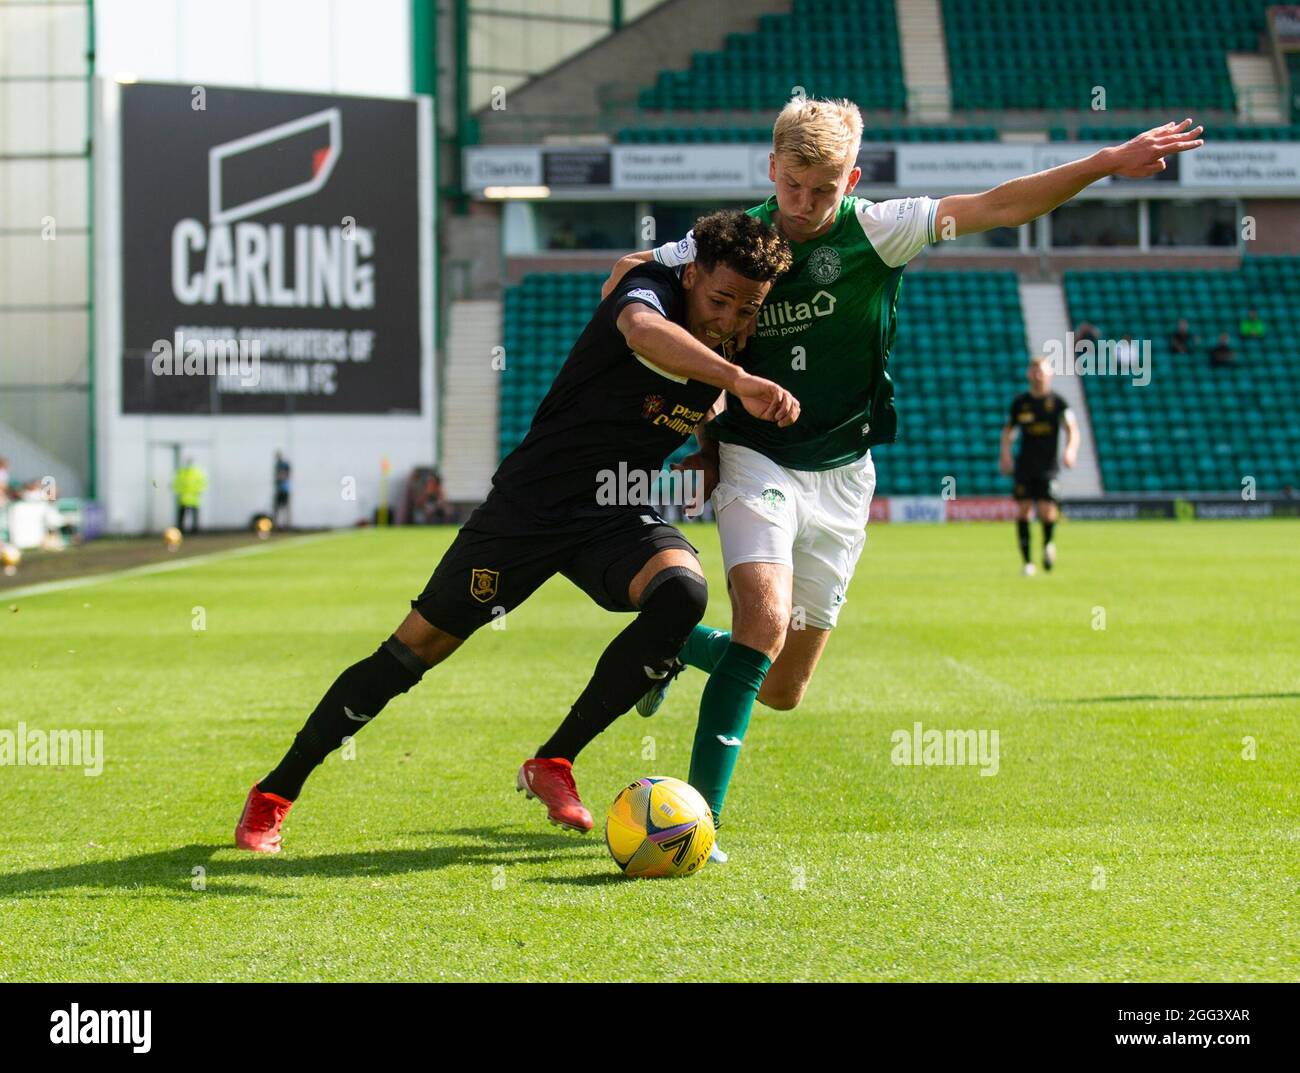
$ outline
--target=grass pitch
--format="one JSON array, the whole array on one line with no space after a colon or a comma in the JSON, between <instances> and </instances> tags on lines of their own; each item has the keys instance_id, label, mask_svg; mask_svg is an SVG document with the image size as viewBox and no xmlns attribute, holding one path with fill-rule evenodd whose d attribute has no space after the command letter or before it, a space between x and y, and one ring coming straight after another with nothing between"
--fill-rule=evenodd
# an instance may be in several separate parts
<instances>
[{"instance_id":1,"label":"grass pitch","mask_svg":"<svg viewBox=\"0 0 1300 1073\"><path fill-rule=\"evenodd\" d=\"M1011 525L874 527L840 624L803 706L791 713L757 710L729 800L722 841L733 861L682 881L631 881L619 876L600 839L558 832L512 787L515 771L564 713L622 619L602 612L560 578L433 673L358 734L354 759L335 754L313 778L285 825L285 852L270 859L233 850L231 833L249 785L272 766L332 678L392 631L454 533L450 530L360 531L267 546L262 552L0 602L4 730L102 729L106 762L98 778L63 767L0 767L0 980L599 980L648 979L1063 980L1293 980L1300 977L1300 660L1300 528L1293 522L1065 523L1056 574L1021 579ZM642 774L686 775L702 675L687 671L653 720L627 714L578 760L577 783L598 819L623 782ZM922 730L998 731L997 775L981 776L979 765L898 765L894 734ZM729 623L714 529L691 528L711 577L710 624Z\"/></svg>"}]
</instances>

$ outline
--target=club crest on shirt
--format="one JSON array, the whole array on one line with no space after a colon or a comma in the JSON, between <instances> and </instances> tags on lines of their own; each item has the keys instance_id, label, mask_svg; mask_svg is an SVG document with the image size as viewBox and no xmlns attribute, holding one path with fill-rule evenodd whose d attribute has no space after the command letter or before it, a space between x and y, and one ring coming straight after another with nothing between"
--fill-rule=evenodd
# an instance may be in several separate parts
<instances>
[{"instance_id":1,"label":"club crest on shirt","mask_svg":"<svg viewBox=\"0 0 1300 1073\"><path fill-rule=\"evenodd\" d=\"M770 506L775 506L785 502L785 496L780 490L774 487L770 487L763 490L761 494L761 499Z\"/></svg>"},{"instance_id":2,"label":"club crest on shirt","mask_svg":"<svg viewBox=\"0 0 1300 1073\"><path fill-rule=\"evenodd\" d=\"M662 409L665 403L663 395L651 394L646 396L643 402L642 415L645 418L650 418L659 413Z\"/></svg>"},{"instance_id":3,"label":"club crest on shirt","mask_svg":"<svg viewBox=\"0 0 1300 1073\"><path fill-rule=\"evenodd\" d=\"M816 249L809 258L808 265L808 272L817 283L828 284L839 278L841 271L841 259L839 254L833 247L824 246Z\"/></svg>"},{"instance_id":4,"label":"club crest on shirt","mask_svg":"<svg viewBox=\"0 0 1300 1073\"><path fill-rule=\"evenodd\" d=\"M471 572L470 591L473 598L480 602L485 603L498 595L499 571L481 568L474 568Z\"/></svg>"}]
</instances>

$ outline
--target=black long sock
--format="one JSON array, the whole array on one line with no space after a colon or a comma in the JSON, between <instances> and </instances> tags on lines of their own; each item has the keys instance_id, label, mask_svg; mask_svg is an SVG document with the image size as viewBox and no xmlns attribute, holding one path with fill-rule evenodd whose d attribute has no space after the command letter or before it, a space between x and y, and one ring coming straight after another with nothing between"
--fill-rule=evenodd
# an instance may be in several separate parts
<instances>
[{"instance_id":1,"label":"black long sock","mask_svg":"<svg viewBox=\"0 0 1300 1073\"><path fill-rule=\"evenodd\" d=\"M1055 523L1054 521L1042 521L1043 540L1045 544L1052 542L1053 538Z\"/></svg>"},{"instance_id":2,"label":"black long sock","mask_svg":"<svg viewBox=\"0 0 1300 1073\"><path fill-rule=\"evenodd\" d=\"M581 750L623 714L671 668L688 635L703 616L707 603L707 587L702 578L684 568L674 568L683 571L660 585L647 600L643 598L640 614L606 647L586 688L553 736L538 749L536 757L574 759Z\"/></svg>"},{"instance_id":3,"label":"black long sock","mask_svg":"<svg viewBox=\"0 0 1300 1073\"><path fill-rule=\"evenodd\" d=\"M1026 564L1030 562L1030 524L1028 520L1018 520L1016 524L1019 545L1023 560Z\"/></svg>"},{"instance_id":4,"label":"black long sock","mask_svg":"<svg viewBox=\"0 0 1300 1073\"><path fill-rule=\"evenodd\" d=\"M315 708L278 766L257 784L262 792L272 793L291 801L296 800L306 779L347 736L354 735L381 711L388 701L416 685L426 668L413 652L394 637L390 637L372 654L342 672Z\"/></svg>"}]
</instances>

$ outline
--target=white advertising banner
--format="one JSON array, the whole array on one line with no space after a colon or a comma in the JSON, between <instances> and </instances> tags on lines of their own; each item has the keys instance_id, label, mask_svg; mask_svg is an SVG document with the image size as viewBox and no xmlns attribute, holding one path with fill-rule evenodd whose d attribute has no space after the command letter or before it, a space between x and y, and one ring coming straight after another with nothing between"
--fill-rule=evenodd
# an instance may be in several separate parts
<instances>
[{"instance_id":1,"label":"white advertising banner","mask_svg":"<svg viewBox=\"0 0 1300 1073\"><path fill-rule=\"evenodd\" d=\"M479 195L488 186L548 186L578 197L642 196L709 193L719 198L765 196L772 190L768 174L769 145L629 145L609 147L475 146L464 150L465 189ZM1102 148L1102 143L1049 142L1035 143L970 142L875 145L865 147L859 161L864 173L859 187L876 197L980 191L1015 178L1080 159ZM1085 190L1081 197L1180 197L1189 188L1222 197L1265 190L1284 197L1288 188L1300 195L1300 142L1213 142L1171 160L1169 169L1154 178L1129 182L1104 179Z\"/></svg>"},{"instance_id":2,"label":"white advertising banner","mask_svg":"<svg viewBox=\"0 0 1300 1073\"><path fill-rule=\"evenodd\" d=\"M751 152L748 146L639 146L619 147L614 149L612 188L617 191L634 190L652 190L661 191L733 188L747 189L754 185L751 176Z\"/></svg>"},{"instance_id":3,"label":"white advertising banner","mask_svg":"<svg viewBox=\"0 0 1300 1073\"><path fill-rule=\"evenodd\" d=\"M1300 193L1300 143L1235 142L1206 145L1196 151L1184 154L1181 163L1180 186L1185 187L1231 187L1239 189L1291 187Z\"/></svg>"},{"instance_id":4,"label":"white advertising banner","mask_svg":"<svg viewBox=\"0 0 1300 1073\"><path fill-rule=\"evenodd\" d=\"M897 185L903 190L924 194L942 194L957 190L983 190L1014 178L1031 173L1035 170L1035 146L1031 144L963 143L959 147L942 143L898 145L897 150Z\"/></svg>"},{"instance_id":5,"label":"white advertising banner","mask_svg":"<svg viewBox=\"0 0 1300 1073\"><path fill-rule=\"evenodd\" d=\"M465 188L478 192L488 186L536 186L542 183L542 159L540 147L484 146L465 150L464 159Z\"/></svg>"}]
</instances>

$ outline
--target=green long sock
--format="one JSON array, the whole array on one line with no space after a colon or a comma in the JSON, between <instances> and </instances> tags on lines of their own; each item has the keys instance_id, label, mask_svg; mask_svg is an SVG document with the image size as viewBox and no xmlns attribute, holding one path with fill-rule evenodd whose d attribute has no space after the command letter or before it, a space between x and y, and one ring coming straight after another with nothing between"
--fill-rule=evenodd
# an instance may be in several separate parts
<instances>
[{"instance_id":1,"label":"green long sock","mask_svg":"<svg viewBox=\"0 0 1300 1073\"><path fill-rule=\"evenodd\" d=\"M728 648L731 638L729 631L720 630L701 624L694 627L679 655L680 659L688 665L712 673Z\"/></svg>"},{"instance_id":2,"label":"green long sock","mask_svg":"<svg viewBox=\"0 0 1300 1073\"><path fill-rule=\"evenodd\" d=\"M737 762L756 696L772 663L764 653L734 642L730 642L711 674L701 697L700 714L693 746L689 777L689 782L705 798L713 813L716 826L719 822L727 790Z\"/></svg>"}]
</instances>

